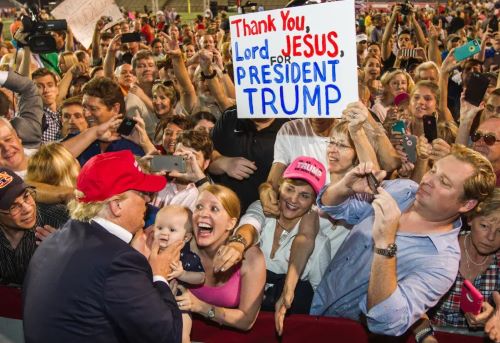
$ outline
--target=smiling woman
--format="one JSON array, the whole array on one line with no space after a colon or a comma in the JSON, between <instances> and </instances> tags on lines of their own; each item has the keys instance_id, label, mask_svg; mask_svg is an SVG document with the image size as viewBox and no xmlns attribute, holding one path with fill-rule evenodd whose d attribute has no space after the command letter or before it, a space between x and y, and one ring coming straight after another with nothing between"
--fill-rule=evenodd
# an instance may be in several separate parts
<instances>
[{"instance_id":1,"label":"smiling woman","mask_svg":"<svg viewBox=\"0 0 500 343\"><path fill-rule=\"evenodd\" d=\"M219 273L214 272L214 262L219 254L220 249L228 240L239 218L240 212L240 203L236 194L228 188L218 185L209 185L199 194L193 214L194 239L191 243L191 250L199 256L206 273L205 282L203 286L183 291L182 295L175 297L181 310L200 314L207 318L220 324L243 330L249 330L255 322L260 307L265 280L265 262L261 251L256 247L251 247L246 251L242 262L227 270L222 269Z\"/></svg>"}]
</instances>

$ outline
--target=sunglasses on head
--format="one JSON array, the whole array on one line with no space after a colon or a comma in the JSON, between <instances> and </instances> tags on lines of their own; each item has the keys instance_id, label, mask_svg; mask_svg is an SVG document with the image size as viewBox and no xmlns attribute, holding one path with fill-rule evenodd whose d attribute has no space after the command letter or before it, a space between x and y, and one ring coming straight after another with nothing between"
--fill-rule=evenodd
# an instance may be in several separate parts
<instances>
[{"instance_id":1,"label":"sunglasses on head","mask_svg":"<svg viewBox=\"0 0 500 343\"><path fill-rule=\"evenodd\" d=\"M160 84L166 87L172 87L174 86L174 82L171 80L162 80L158 79L154 81L155 86L156 84Z\"/></svg>"},{"instance_id":2,"label":"sunglasses on head","mask_svg":"<svg viewBox=\"0 0 500 343\"><path fill-rule=\"evenodd\" d=\"M484 134L478 131L476 131L471 135L471 139L473 142L477 142L478 141L482 138L485 143L490 146L494 145L496 142L500 142L500 140L496 139L495 135L491 133L486 133Z\"/></svg>"}]
</instances>

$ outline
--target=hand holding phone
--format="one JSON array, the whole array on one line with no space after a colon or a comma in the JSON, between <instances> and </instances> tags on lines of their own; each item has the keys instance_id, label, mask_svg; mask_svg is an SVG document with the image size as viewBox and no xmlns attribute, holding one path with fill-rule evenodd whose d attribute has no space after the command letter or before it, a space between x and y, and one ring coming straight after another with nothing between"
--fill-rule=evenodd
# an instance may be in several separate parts
<instances>
[{"instance_id":1,"label":"hand holding phone","mask_svg":"<svg viewBox=\"0 0 500 343\"><path fill-rule=\"evenodd\" d=\"M377 179L374 175L373 173L370 173L366 175L369 187L373 193L374 194L378 194L378 190L377 189L380 185L379 181Z\"/></svg>"},{"instance_id":2,"label":"hand holding phone","mask_svg":"<svg viewBox=\"0 0 500 343\"><path fill-rule=\"evenodd\" d=\"M468 280L464 280L464 281L461 293L460 304L461 310L465 313L471 313L475 315L480 314L481 308L484 298L480 291L475 288L472 283Z\"/></svg>"},{"instance_id":3,"label":"hand holding phone","mask_svg":"<svg viewBox=\"0 0 500 343\"><path fill-rule=\"evenodd\" d=\"M405 135L403 138L403 148L408 158L408 161L414 164L416 163L417 159L417 149L416 151L417 143L417 137L412 135Z\"/></svg>"},{"instance_id":4,"label":"hand holding phone","mask_svg":"<svg viewBox=\"0 0 500 343\"><path fill-rule=\"evenodd\" d=\"M480 52L480 45L478 41L476 40L472 40L459 47L455 48L454 53L455 60L458 62L466 59Z\"/></svg>"},{"instance_id":5,"label":"hand holding phone","mask_svg":"<svg viewBox=\"0 0 500 343\"><path fill-rule=\"evenodd\" d=\"M424 133L427 140L430 143L437 138L437 126L436 117L433 115L425 115L422 117L424 129Z\"/></svg>"},{"instance_id":6,"label":"hand holding phone","mask_svg":"<svg viewBox=\"0 0 500 343\"><path fill-rule=\"evenodd\" d=\"M489 78L483 74L477 73L472 73L469 78L467 82L464 96L464 100L475 106L479 106L483 100L486 92L489 85Z\"/></svg>"},{"instance_id":7,"label":"hand holding phone","mask_svg":"<svg viewBox=\"0 0 500 343\"><path fill-rule=\"evenodd\" d=\"M119 126L117 130L117 134L118 133L121 135L127 136L131 134L132 131L136 124L136 121L130 118L125 118Z\"/></svg>"},{"instance_id":8,"label":"hand holding phone","mask_svg":"<svg viewBox=\"0 0 500 343\"><path fill-rule=\"evenodd\" d=\"M171 171L175 170L185 174L186 170L186 162L182 156L168 155L161 155L159 156L153 156L151 163L151 170L154 172L167 171Z\"/></svg>"}]
</instances>

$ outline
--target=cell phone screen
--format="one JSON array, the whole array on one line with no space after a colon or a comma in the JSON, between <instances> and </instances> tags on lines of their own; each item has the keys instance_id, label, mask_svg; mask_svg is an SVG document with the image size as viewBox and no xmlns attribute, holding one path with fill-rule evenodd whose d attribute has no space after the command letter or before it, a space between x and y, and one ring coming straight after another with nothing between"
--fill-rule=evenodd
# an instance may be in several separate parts
<instances>
[{"instance_id":1,"label":"cell phone screen","mask_svg":"<svg viewBox=\"0 0 500 343\"><path fill-rule=\"evenodd\" d=\"M470 76L466 86L467 87L465 91L464 98L466 101L475 106L479 106L483 100L485 94L487 90L489 83L489 78L479 73L472 73Z\"/></svg>"}]
</instances>

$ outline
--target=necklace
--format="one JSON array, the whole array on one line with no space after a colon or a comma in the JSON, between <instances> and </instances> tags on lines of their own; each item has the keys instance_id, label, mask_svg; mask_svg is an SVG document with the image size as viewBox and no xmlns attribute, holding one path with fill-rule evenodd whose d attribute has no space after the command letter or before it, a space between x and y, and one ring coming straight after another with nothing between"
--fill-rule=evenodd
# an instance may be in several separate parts
<instances>
[{"instance_id":1,"label":"necklace","mask_svg":"<svg viewBox=\"0 0 500 343\"><path fill-rule=\"evenodd\" d=\"M469 233L465 236L464 241L464 247L467 259L468 270L469 269L470 271L470 267L469 262L476 266L481 266L485 264L489 256L484 257L483 261L481 263L477 263L473 261L471 257L469 255L467 248L467 241L470 235L470 233Z\"/></svg>"},{"instance_id":2,"label":"necklace","mask_svg":"<svg viewBox=\"0 0 500 343\"><path fill-rule=\"evenodd\" d=\"M280 223L279 219L276 220L278 226L285 231L286 231L290 230L284 226Z\"/></svg>"}]
</instances>

